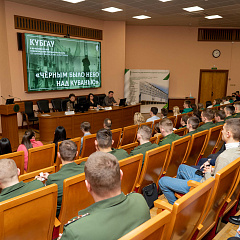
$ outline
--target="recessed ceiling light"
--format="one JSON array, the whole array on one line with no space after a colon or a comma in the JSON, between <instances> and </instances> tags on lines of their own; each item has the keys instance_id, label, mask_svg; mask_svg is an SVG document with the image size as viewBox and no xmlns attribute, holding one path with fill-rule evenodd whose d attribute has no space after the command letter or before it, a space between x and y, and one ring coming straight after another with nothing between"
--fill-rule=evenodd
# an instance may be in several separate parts
<instances>
[{"instance_id":1,"label":"recessed ceiling light","mask_svg":"<svg viewBox=\"0 0 240 240\"><path fill-rule=\"evenodd\" d=\"M194 7L183 8L183 10L190 12L199 11L204 10L204 9L198 6L194 6Z\"/></svg>"},{"instance_id":2,"label":"recessed ceiling light","mask_svg":"<svg viewBox=\"0 0 240 240\"><path fill-rule=\"evenodd\" d=\"M72 3L78 3L86 0L61 0L64 1Z\"/></svg>"},{"instance_id":3,"label":"recessed ceiling light","mask_svg":"<svg viewBox=\"0 0 240 240\"><path fill-rule=\"evenodd\" d=\"M213 15L209 16L205 16L205 18L210 19L215 19L222 18L222 16L218 15Z\"/></svg>"},{"instance_id":4,"label":"recessed ceiling light","mask_svg":"<svg viewBox=\"0 0 240 240\"><path fill-rule=\"evenodd\" d=\"M145 19L152 18L149 16L144 15L140 15L138 16L134 16L133 18L142 20Z\"/></svg>"},{"instance_id":5,"label":"recessed ceiling light","mask_svg":"<svg viewBox=\"0 0 240 240\"><path fill-rule=\"evenodd\" d=\"M162 2L168 2L173 0L158 0Z\"/></svg>"},{"instance_id":6,"label":"recessed ceiling light","mask_svg":"<svg viewBox=\"0 0 240 240\"><path fill-rule=\"evenodd\" d=\"M104 11L111 12L112 13L122 11L124 10L117 8L113 7L109 7L107 8L101 9Z\"/></svg>"}]
</instances>

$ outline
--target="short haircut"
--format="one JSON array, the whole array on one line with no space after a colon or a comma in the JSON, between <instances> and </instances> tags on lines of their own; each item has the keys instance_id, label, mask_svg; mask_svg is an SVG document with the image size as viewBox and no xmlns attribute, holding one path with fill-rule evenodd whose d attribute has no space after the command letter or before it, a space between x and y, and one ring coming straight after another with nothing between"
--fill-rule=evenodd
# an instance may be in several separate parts
<instances>
[{"instance_id":1,"label":"short haircut","mask_svg":"<svg viewBox=\"0 0 240 240\"><path fill-rule=\"evenodd\" d=\"M0 182L3 183L7 183L12 181L12 179L17 178L18 178L18 172L16 164L14 160L10 159L1 159L0 162Z\"/></svg>"},{"instance_id":2,"label":"short haircut","mask_svg":"<svg viewBox=\"0 0 240 240\"><path fill-rule=\"evenodd\" d=\"M109 130L111 128L112 124L112 123L111 119L107 118L105 119L104 120L104 124Z\"/></svg>"},{"instance_id":3,"label":"short haircut","mask_svg":"<svg viewBox=\"0 0 240 240\"><path fill-rule=\"evenodd\" d=\"M77 147L76 143L70 140L65 140L62 142L61 143L59 147L59 152L62 159L62 160L67 161L73 161L76 156L77 151Z\"/></svg>"},{"instance_id":4,"label":"short haircut","mask_svg":"<svg viewBox=\"0 0 240 240\"><path fill-rule=\"evenodd\" d=\"M69 100L71 97L75 97L75 94L71 93L70 95L69 93Z\"/></svg>"},{"instance_id":5,"label":"short haircut","mask_svg":"<svg viewBox=\"0 0 240 240\"><path fill-rule=\"evenodd\" d=\"M227 105L225 108L227 112L228 112L232 115L233 115L235 111L235 107L232 105Z\"/></svg>"},{"instance_id":6,"label":"short haircut","mask_svg":"<svg viewBox=\"0 0 240 240\"><path fill-rule=\"evenodd\" d=\"M151 107L151 110L150 111L155 115L157 115L158 111L158 108L156 107Z\"/></svg>"},{"instance_id":7,"label":"short haircut","mask_svg":"<svg viewBox=\"0 0 240 240\"><path fill-rule=\"evenodd\" d=\"M198 127L200 122L198 117L192 116L188 118L188 123L191 124L193 129L197 129L197 127Z\"/></svg>"},{"instance_id":8,"label":"short haircut","mask_svg":"<svg viewBox=\"0 0 240 240\"><path fill-rule=\"evenodd\" d=\"M204 105L202 103L198 103L198 110L200 110L204 108Z\"/></svg>"},{"instance_id":9,"label":"short haircut","mask_svg":"<svg viewBox=\"0 0 240 240\"><path fill-rule=\"evenodd\" d=\"M108 148L112 146L112 132L108 129L103 129L105 128L101 129L97 132L96 139L99 147L104 149Z\"/></svg>"},{"instance_id":10,"label":"short haircut","mask_svg":"<svg viewBox=\"0 0 240 240\"><path fill-rule=\"evenodd\" d=\"M182 118L181 118L184 123L187 124L187 121L189 117L188 115L183 115Z\"/></svg>"},{"instance_id":11,"label":"short haircut","mask_svg":"<svg viewBox=\"0 0 240 240\"><path fill-rule=\"evenodd\" d=\"M226 122L225 126L226 130L231 132L234 140L236 141L240 141L240 118L233 118L226 120Z\"/></svg>"},{"instance_id":12,"label":"short haircut","mask_svg":"<svg viewBox=\"0 0 240 240\"><path fill-rule=\"evenodd\" d=\"M226 114L225 114L224 110L216 110L215 112L215 116L218 117L220 117L221 120L224 120L226 118Z\"/></svg>"},{"instance_id":13,"label":"short haircut","mask_svg":"<svg viewBox=\"0 0 240 240\"><path fill-rule=\"evenodd\" d=\"M103 197L104 196L111 192L116 190L121 189L120 170L119 164L117 158L113 155L109 153L106 153L98 151L90 155L85 164L85 168L84 170L86 179L90 184L93 192L99 196Z\"/></svg>"},{"instance_id":14,"label":"short haircut","mask_svg":"<svg viewBox=\"0 0 240 240\"><path fill-rule=\"evenodd\" d=\"M82 122L80 126L80 128L84 130L85 132L89 132L91 128L91 126L89 122Z\"/></svg>"},{"instance_id":15,"label":"short haircut","mask_svg":"<svg viewBox=\"0 0 240 240\"><path fill-rule=\"evenodd\" d=\"M191 104L191 101L190 100L186 100L183 102L188 105L189 108Z\"/></svg>"},{"instance_id":16,"label":"short haircut","mask_svg":"<svg viewBox=\"0 0 240 240\"><path fill-rule=\"evenodd\" d=\"M214 114L212 109L204 109L202 112L203 117L207 118L208 121L209 119L209 121L213 119L214 118Z\"/></svg>"},{"instance_id":17,"label":"short haircut","mask_svg":"<svg viewBox=\"0 0 240 240\"><path fill-rule=\"evenodd\" d=\"M216 104L220 104L221 103L221 99L217 98L219 99L215 99L216 103Z\"/></svg>"},{"instance_id":18,"label":"short haircut","mask_svg":"<svg viewBox=\"0 0 240 240\"><path fill-rule=\"evenodd\" d=\"M140 126L138 130L138 134L141 135L142 139L146 141L148 140L149 141L151 137L152 133L152 129L148 126L147 125L144 125Z\"/></svg>"},{"instance_id":19,"label":"short haircut","mask_svg":"<svg viewBox=\"0 0 240 240\"><path fill-rule=\"evenodd\" d=\"M167 117L168 111L168 109L164 108L161 109L161 114L166 117Z\"/></svg>"},{"instance_id":20,"label":"short haircut","mask_svg":"<svg viewBox=\"0 0 240 240\"><path fill-rule=\"evenodd\" d=\"M109 91L108 94L115 93L113 91Z\"/></svg>"},{"instance_id":21,"label":"short haircut","mask_svg":"<svg viewBox=\"0 0 240 240\"><path fill-rule=\"evenodd\" d=\"M160 126L160 128L162 128L167 132L172 132L173 130L173 123L170 119L166 118L165 118L161 120L159 124Z\"/></svg>"}]
</instances>

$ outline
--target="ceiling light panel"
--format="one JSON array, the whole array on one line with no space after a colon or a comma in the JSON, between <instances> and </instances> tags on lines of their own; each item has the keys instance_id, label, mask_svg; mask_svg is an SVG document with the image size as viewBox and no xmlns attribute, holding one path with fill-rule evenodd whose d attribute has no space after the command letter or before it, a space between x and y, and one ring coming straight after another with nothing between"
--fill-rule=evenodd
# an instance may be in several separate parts
<instances>
[{"instance_id":1,"label":"ceiling light panel","mask_svg":"<svg viewBox=\"0 0 240 240\"><path fill-rule=\"evenodd\" d=\"M173 0L158 0L162 2L168 2Z\"/></svg>"},{"instance_id":2,"label":"ceiling light panel","mask_svg":"<svg viewBox=\"0 0 240 240\"><path fill-rule=\"evenodd\" d=\"M138 15L140 16L135 16L132 18L143 20L144 19L148 19L152 17L144 15Z\"/></svg>"},{"instance_id":3,"label":"ceiling light panel","mask_svg":"<svg viewBox=\"0 0 240 240\"><path fill-rule=\"evenodd\" d=\"M194 7L183 8L183 10L190 12L200 11L204 10L204 9L198 6L194 6Z\"/></svg>"},{"instance_id":4,"label":"ceiling light panel","mask_svg":"<svg viewBox=\"0 0 240 240\"><path fill-rule=\"evenodd\" d=\"M113 7L107 7L109 8L105 8L101 10L113 13L121 11L123 11L123 9L121 9Z\"/></svg>"},{"instance_id":5,"label":"ceiling light panel","mask_svg":"<svg viewBox=\"0 0 240 240\"><path fill-rule=\"evenodd\" d=\"M205 16L205 18L210 19L218 19L223 17L219 15L212 15L210 16Z\"/></svg>"},{"instance_id":6,"label":"ceiling light panel","mask_svg":"<svg viewBox=\"0 0 240 240\"><path fill-rule=\"evenodd\" d=\"M85 1L86 0L61 0L64 1L72 3L77 3Z\"/></svg>"}]
</instances>

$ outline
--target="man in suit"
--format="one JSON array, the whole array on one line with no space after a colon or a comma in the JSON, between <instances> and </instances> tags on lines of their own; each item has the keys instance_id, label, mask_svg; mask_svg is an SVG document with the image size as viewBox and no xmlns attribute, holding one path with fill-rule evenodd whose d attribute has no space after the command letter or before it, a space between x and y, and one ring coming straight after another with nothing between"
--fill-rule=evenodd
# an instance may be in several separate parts
<instances>
[{"instance_id":1,"label":"man in suit","mask_svg":"<svg viewBox=\"0 0 240 240\"><path fill-rule=\"evenodd\" d=\"M27 183L21 182L19 182L18 177L20 173L20 171L17 167L15 161L11 159L1 159L0 162L0 189L2 189L1 193L0 194L0 202L3 201L7 200L14 197L18 196L31 191L35 190L44 186L42 182L38 180L31 181Z\"/></svg>"},{"instance_id":2,"label":"man in suit","mask_svg":"<svg viewBox=\"0 0 240 240\"><path fill-rule=\"evenodd\" d=\"M152 144L150 141L151 136L152 134L152 130L149 126L145 125L141 125L143 126L139 127L137 134L137 140L139 141L140 145L136 147L130 152L130 156L133 156L141 153L142 155L143 153L143 161L142 166L144 163L145 157L145 153L149 150L153 149L159 146L156 144Z\"/></svg>"},{"instance_id":3,"label":"man in suit","mask_svg":"<svg viewBox=\"0 0 240 240\"><path fill-rule=\"evenodd\" d=\"M190 188L187 183L190 179L199 182L203 182L211 177L215 177L216 173L220 170L239 157L240 157L240 149L239 145L240 137L240 119L236 118L232 118L227 120L223 127L222 134L222 140L226 142L225 146L226 150L221 153L217 158L214 169L211 167L211 163L208 161L203 164L203 176L196 174L196 168L191 167L183 164L179 166L176 178L164 177L159 180L159 186L171 205L178 199L175 196L175 192L184 194L189 192Z\"/></svg>"},{"instance_id":4,"label":"man in suit","mask_svg":"<svg viewBox=\"0 0 240 240\"><path fill-rule=\"evenodd\" d=\"M111 130L107 129L100 129L97 133L95 142L96 150L98 151L105 152L109 153L113 155L119 160L129 157L129 155L125 150L121 149L116 149L112 148L112 144L114 143L114 140L112 140L112 134Z\"/></svg>"},{"instance_id":5,"label":"man in suit","mask_svg":"<svg viewBox=\"0 0 240 240\"><path fill-rule=\"evenodd\" d=\"M203 123L204 121L204 124L197 128L197 131L200 132L200 131L209 130L211 128L217 126L213 123L212 119L214 118L214 114L212 110L210 109L206 109L201 112L201 118Z\"/></svg>"},{"instance_id":6,"label":"man in suit","mask_svg":"<svg viewBox=\"0 0 240 240\"><path fill-rule=\"evenodd\" d=\"M159 124L160 131L162 135L164 138L160 141L158 145L161 146L165 145L166 144L172 144L172 142L181 138L181 137L173 132L173 124L171 120L167 118L165 118L161 120Z\"/></svg>"},{"instance_id":7,"label":"man in suit","mask_svg":"<svg viewBox=\"0 0 240 240\"><path fill-rule=\"evenodd\" d=\"M56 214L58 218L58 216L60 212L62 200L63 192L63 181L67 178L80 174L84 172L84 166L82 165L77 165L74 161L75 157L78 156L77 146L73 141L69 140L65 140L60 144L59 148L58 157L61 158L62 164L62 168L57 172L49 175L48 173L44 173L43 176L44 179L47 179L46 184L47 185L49 185L55 183L58 185L58 193L57 206L57 210Z\"/></svg>"},{"instance_id":8,"label":"man in suit","mask_svg":"<svg viewBox=\"0 0 240 240\"><path fill-rule=\"evenodd\" d=\"M131 193L126 196L121 191L121 181L123 173L120 169L118 161L112 154L100 152L96 152L90 155L85 165L85 173L86 179L85 181L87 189L94 199L95 203L86 209L79 211L79 216L77 217L71 222L65 225L61 239L62 240L73 240L78 239L91 240L95 239L102 240L113 240L118 239L146 221L150 219L149 209L143 196L137 193Z\"/></svg>"}]
</instances>

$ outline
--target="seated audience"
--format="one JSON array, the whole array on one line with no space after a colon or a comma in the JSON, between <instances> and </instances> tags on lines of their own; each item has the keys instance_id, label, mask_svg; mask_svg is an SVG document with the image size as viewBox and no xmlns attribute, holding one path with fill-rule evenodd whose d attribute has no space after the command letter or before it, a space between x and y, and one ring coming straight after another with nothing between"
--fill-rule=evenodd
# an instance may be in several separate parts
<instances>
[{"instance_id":1,"label":"seated audience","mask_svg":"<svg viewBox=\"0 0 240 240\"><path fill-rule=\"evenodd\" d=\"M217 157L216 163L214 168L211 167L209 161L204 163L203 170L203 176L197 175L196 173L196 169L192 167L183 164L179 166L177 176L176 178L167 177L162 177L159 181L159 186L170 204L172 204L178 199L174 196L175 192L184 194L189 192L190 188L187 184L188 180L193 180L201 183L205 181L211 177L215 177L216 173L220 170L239 157L240 157L240 149L239 145L240 137L240 119L228 119L223 127L222 136L222 140L226 142L226 150Z\"/></svg>"},{"instance_id":2,"label":"seated audience","mask_svg":"<svg viewBox=\"0 0 240 240\"><path fill-rule=\"evenodd\" d=\"M226 114L225 114L224 110L216 110L215 113L215 124L216 126L221 125L225 124L224 123L224 119L226 118Z\"/></svg>"},{"instance_id":3,"label":"seated audience","mask_svg":"<svg viewBox=\"0 0 240 240\"><path fill-rule=\"evenodd\" d=\"M227 99L227 97L223 97L221 101L220 105L225 105L230 103Z\"/></svg>"},{"instance_id":4,"label":"seated audience","mask_svg":"<svg viewBox=\"0 0 240 240\"><path fill-rule=\"evenodd\" d=\"M198 103L198 109L197 107L198 111L199 111L204 109L204 105L202 103Z\"/></svg>"},{"instance_id":5,"label":"seated audience","mask_svg":"<svg viewBox=\"0 0 240 240\"><path fill-rule=\"evenodd\" d=\"M105 120L104 118L103 127L103 128L111 130L112 124L112 123L111 119L107 118Z\"/></svg>"},{"instance_id":6,"label":"seated audience","mask_svg":"<svg viewBox=\"0 0 240 240\"><path fill-rule=\"evenodd\" d=\"M159 137L157 136L161 135L160 128L159 127L159 123L158 123L154 125L154 137Z\"/></svg>"},{"instance_id":7,"label":"seated audience","mask_svg":"<svg viewBox=\"0 0 240 240\"><path fill-rule=\"evenodd\" d=\"M161 120L159 124L160 131L162 135L164 138L161 140L160 141L158 145L161 146L165 145L166 144L172 144L172 142L181 138L181 137L173 132L173 124L171 120L167 118L165 118Z\"/></svg>"},{"instance_id":8,"label":"seated audience","mask_svg":"<svg viewBox=\"0 0 240 240\"><path fill-rule=\"evenodd\" d=\"M187 121L189 117L188 115L183 115L180 121L181 127L179 128L183 128L186 127L187 123Z\"/></svg>"},{"instance_id":9,"label":"seated audience","mask_svg":"<svg viewBox=\"0 0 240 240\"><path fill-rule=\"evenodd\" d=\"M168 114L168 109L164 108L162 108L161 111L160 115L161 119L166 118Z\"/></svg>"},{"instance_id":10,"label":"seated audience","mask_svg":"<svg viewBox=\"0 0 240 240\"><path fill-rule=\"evenodd\" d=\"M89 108L92 109L93 109L97 108L97 104L98 106L99 104L96 100L93 94L91 92L88 96L88 99L87 100L89 104Z\"/></svg>"},{"instance_id":11,"label":"seated audience","mask_svg":"<svg viewBox=\"0 0 240 240\"><path fill-rule=\"evenodd\" d=\"M161 119L157 116L158 110L158 108L156 107L151 107L150 113L148 114L150 114L150 118L147 119L146 122L154 122L156 120Z\"/></svg>"},{"instance_id":12,"label":"seated audience","mask_svg":"<svg viewBox=\"0 0 240 240\"><path fill-rule=\"evenodd\" d=\"M91 135L90 131L91 127L90 123L88 122L82 122L80 126L80 128L84 135L81 139L81 141L80 154L78 155L81 155L83 144L83 138L86 136Z\"/></svg>"},{"instance_id":13,"label":"seated audience","mask_svg":"<svg viewBox=\"0 0 240 240\"><path fill-rule=\"evenodd\" d=\"M140 124L145 122L145 120L143 116L140 112L136 112L134 115L134 125L140 125Z\"/></svg>"},{"instance_id":14,"label":"seated audience","mask_svg":"<svg viewBox=\"0 0 240 240\"><path fill-rule=\"evenodd\" d=\"M33 130L29 129L30 130L25 131L25 133L22 139L22 141L17 150L18 151L24 151L24 168L25 172L27 170L28 162L28 149L36 147L43 146L43 145L40 141L36 141L35 138L35 132Z\"/></svg>"},{"instance_id":15,"label":"seated audience","mask_svg":"<svg viewBox=\"0 0 240 240\"><path fill-rule=\"evenodd\" d=\"M126 234L146 221L150 219L149 209L143 196L137 193L132 193L125 196L125 194L121 192L121 181L123 173L120 169L117 159L112 154L100 152L96 152L90 155L85 165L85 175L86 179L85 181L87 189L94 199L95 203L86 209L79 211L79 216L77 217L71 222L65 225L61 239L62 240L73 240L78 239L91 240L98 239L115 240Z\"/></svg>"},{"instance_id":16,"label":"seated audience","mask_svg":"<svg viewBox=\"0 0 240 240\"><path fill-rule=\"evenodd\" d=\"M240 101L236 102L235 102L233 106L235 107L235 112L236 116L234 117L239 118L240 118Z\"/></svg>"},{"instance_id":17,"label":"seated audience","mask_svg":"<svg viewBox=\"0 0 240 240\"><path fill-rule=\"evenodd\" d=\"M114 92L113 91L109 91L108 94L109 95L105 97L103 101L103 105L106 106L112 106L117 105L117 103L114 98L113 96Z\"/></svg>"},{"instance_id":18,"label":"seated audience","mask_svg":"<svg viewBox=\"0 0 240 240\"><path fill-rule=\"evenodd\" d=\"M216 107L216 106L220 106L221 100L222 99L214 99L213 102L213 104L207 107L209 108Z\"/></svg>"},{"instance_id":19,"label":"seated audience","mask_svg":"<svg viewBox=\"0 0 240 240\"><path fill-rule=\"evenodd\" d=\"M143 155L143 161L142 165L144 163L145 155L146 151L153 149L159 146L156 144L152 144L150 141L151 136L152 134L152 130L149 126L145 125L141 125L143 126L139 127L137 134L137 140L139 141L140 145L136 147L130 152L130 156L133 156L142 153Z\"/></svg>"},{"instance_id":20,"label":"seated audience","mask_svg":"<svg viewBox=\"0 0 240 240\"><path fill-rule=\"evenodd\" d=\"M11 143L10 142L8 138L3 138L1 139L0 140L0 155L9 154L7 153L12 153Z\"/></svg>"},{"instance_id":21,"label":"seated audience","mask_svg":"<svg viewBox=\"0 0 240 240\"><path fill-rule=\"evenodd\" d=\"M57 150L58 146L58 142L60 142L66 140L66 131L64 127L62 126L58 126L55 131L54 134L54 138L53 143L55 143L55 155L54 162L56 162L57 151L58 149Z\"/></svg>"},{"instance_id":22,"label":"seated audience","mask_svg":"<svg viewBox=\"0 0 240 240\"><path fill-rule=\"evenodd\" d=\"M183 114L184 113L188 113L193 111L194 110L190 107L191 105L191 101L189 100L185 100L183 105L184 109L182 113Z\"/></svg>"},{"instance_id":23,"label":"seated audience","mask_svg":"<svg viewBox=\"0 0 240 240\"><path fill-rule=\"evenodd\" d=\"M194 116L192 116L188 118L187 123L187 128L189 132L183 136L189 136L189 135L191 136L196 133L197 133L197 129L198 127L200 122L198 118Z\"/></svg>"},{"instance_id":24,"label":"seated audience","mask_svg":"<svg viewBox=\"0 0 240 240\"><path fill-rule=\"evenodd\" d=\"M191 109L192 107L193 111L196 111L197 109L197 105L195 104L191 104L190 107Z\"/></svg>"},{"instance_id":25,"label":"seated audience","mask_svg":"<svg viewBox=\"0 0 240 240\"><path fill-rule=\"evenodd\" d=\"M194 116L198 118L200 123L201 121L202 123L201 116L201 111L196 110L195 112L194 110L192 116Z\"/></svg>"},{"instance_id":26,"label":"seated audience","mask_svg":"<svg viewBox=\"0 0 240 240\"><path fill-rule=\"evenodd\" d=\"M174 106L173 109L173 115L176 116L180 114L180 110L178 106Z\"/></svg>"},{"instance_id":27,"label":"seated audience","mask_svg":"<svg viewBox=\"0 0 240 240\"><path fill-rule=\"evenodd\" d=\"M225 105L224 111L226 115L225 121L231 118L235 118L236 116L235 111L235 107L232 105L227 105L226 107Z\"/></svg>"},{"instance_id":28,"label":"seated audience","mask_svg":"<svg viewBox=\"0 0 240 240\"><path fill-rule=\"evenodd\" d=\"M23 182L19 182L18 177L20 173L20 171L17 167L15 161L11 159L1 159L0 162L0 189L2 189L1 193L0 194L0 202L4 201L9 199L23 194L37 189L45 186L43 184L41 181L36 180L25 183Z\"/></svg>"},{"instance_id":29,"label":"seated audience","mask_svg":"<svg viewBox=\"0 0 240 240\"><path fill-rule=\"evenodd\" d=\"M206 108L209 108L207 107L212 106L212 102L210 101L206 101Z\"/></svg>"},{"instance_id":30,"label":"seated audience","mask_svg":"<svg viewBox=\"0 0 240 240\"><path fill-rule=\"evenodd\" d=\"M66 105L66 110L69 111L74 111L75 110L75 106L77 103L76 99L75 94L71 93L69 96L69 100Z\"/></svg>"},{"instance_id":31,"label":"seated audience","mask_svg":"<svg viewBox=\"0 0 240 240\"><path fill-rule=\"evenodd\" d=\"M204 121L204 124L199 127L198 127L197 131L199 132L205 130L207 130L215 126L217 126L213 123L212 119L214 118L214 114L212 110L210 109L206 109L201 112L201 118L203 123Z\"/></svg>"},{"instance_id":32,"label":"seated audience","mask_svg":"<svg viewBox=\"0 0 240 240\"><path fill-rule=\"evenodd\" d=\"M234 101L232 97L231 96L227 96L227 100L231 103L235 102Z\"/></svg>"},{"instance_id":33,"label":"seated audience","mask_svg":"<svg viewBox=\"0 0 240 240\"><path fill-rule=\"evenodd\" d=\"M60 144L59 148L58 157L61 158L62 166L62 168L57 172L52 174L46 173L44 173L42 178L46 180L46 185L49 185L55 183L58 185L58 190L57 209L56 216L58 217L61 207L63 192L63 181L68 178L82 173L84 172L84 166L80 164L81 165L77 165L74 161L75 158L78 154L77 150L77 146L73 141L69 140L65 140ZM37 179L42 179L38 175Z\"/></svg>"},{"instance_id":34,"label":"seated audience","mask_svg":"<svg viewBox=\"0 0 240 240\"><path fill-rule=\"evenodd\" d=\"M95 143L96 149L98 151L105 152L109 153L113 155L119 160L129 157L129 154L123 149L117 149L111 148L113 143L114 143L114 140L112 140L112 134L111 130L107 129L102 129L97 132Z\"/></svg>"}]
</instances>

